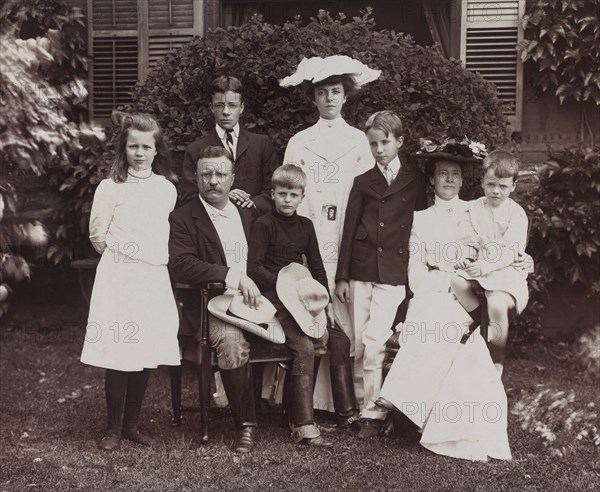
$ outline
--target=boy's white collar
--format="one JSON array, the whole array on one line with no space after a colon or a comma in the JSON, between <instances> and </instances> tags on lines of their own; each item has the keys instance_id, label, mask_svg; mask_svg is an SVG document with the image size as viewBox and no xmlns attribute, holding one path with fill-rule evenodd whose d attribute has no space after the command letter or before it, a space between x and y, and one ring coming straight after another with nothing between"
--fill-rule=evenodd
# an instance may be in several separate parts
<instances>
[{"instance_id":1,"label":"boy's white collar","mask_svg":"<svg viewBox=\"0 0 600 492\"><path fill-rule=\"evenodd\" d=\"M396 156L388 165L388 167L392 170L394 177L397 175L401 167L401 163L398 156ZM377 165L382 172L383 172L384 168L385 167L377 162Z\"/></svg>"},{"instance_id":2,"label":"boy's white collar","mask_svg":"<svg viewBox=\"0 0 600 492\"><path fill-rule=\"evenodd\" d=\"M224 139L226 134L226 130L221 127L217 124L214 126L216 127L216 131L220 139L222 140ZM239 127L239 123L233 127L233 136L237 138L239 137L239 132L240 128Z\"/></svg>"}]
</instances>

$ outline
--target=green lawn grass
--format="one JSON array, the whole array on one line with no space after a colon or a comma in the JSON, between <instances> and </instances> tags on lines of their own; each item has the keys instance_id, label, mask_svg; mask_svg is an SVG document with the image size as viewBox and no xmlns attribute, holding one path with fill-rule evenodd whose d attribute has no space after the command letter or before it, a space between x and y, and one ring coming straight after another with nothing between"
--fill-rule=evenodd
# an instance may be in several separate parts
<instances>
[{"instance_id":1,"label":"green lawn grass","mask_svg":"<svg viewBox=\"0 0 600 492\"><path fill-rule=\"evenodd\" d=\"M187 414L181 427L171 427L169 377L166 368L153 371L142 415L143 425L160 442L153 448L144 448L124 441L118 451L111 453L100 451L95 444L105 425L103 370L80 364L79 357L84 335L85 311L82 307L59 307L21 310L1 327L0 377L0 445L0 491L25 490L141 490L145 491L240 490L347 490L599 490L598 450L590 444L577 446L563 459L549 459L536 440L520 429L515 416L509 415L509 431L513 460L475 463L438 456L419 446L417 433L407 428L394 437L360 441L352 431L328 435L336 445L329 451L293 445L279 415L260 415L257 449L246 457L232 454L233 433L230 418L217 416L210 423L210 443L201 445L198 434L199 418L197 414ZM522 392L546 388L573 389L582 405L592 401L600 408L600 397L593 381L582 377L577 370L561 360L555 344L523 346L507 365L504 380L511 408ZM194 376L189 371L184 374L184 399L190 401L197 397Z\"/></svg>"}]
</instances>

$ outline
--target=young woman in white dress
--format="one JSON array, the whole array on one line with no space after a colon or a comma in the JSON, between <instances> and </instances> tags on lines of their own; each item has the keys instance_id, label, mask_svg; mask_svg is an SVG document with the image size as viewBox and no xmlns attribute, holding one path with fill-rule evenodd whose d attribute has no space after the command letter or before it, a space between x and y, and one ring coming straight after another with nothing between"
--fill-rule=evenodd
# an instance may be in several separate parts
<instances>
[{"instance_id":1,"label":"young woman in white dress","mask_svg":"<svg viewBox=\"0 0 600 492\"><path fill-rule=\"evenodd\" d=\"M108 418L108 429L98 444L101 449L112 450L118 447L121 436L142 445L151 445L153 440L138 429L139 416L149 375L148 369L163 365L179 365L180 361L177 337L178 315L167 269L169 228L168 216L175 206L176 196L175 186L165 178L170 174L169 154L160 127L152 117L143 114L123 115L115 159L108 177L101 182L95 192L90 219L90 239L95 249L102 255L98 265L92 293L86 335L80 362L106 369L105 388Z\"/></svg>"},{"instance_id":2,"label":"young woman in white dress","mask_svg":"<svg viewBox=\"0 0 600 492\"><path fill-rule=\"evenodd\" d=\"M409 304L405 322L397 327L401 332L399 340L400 348L384 383L377 404L388 411L399 409L422 430L421 445L438 454L467 459L485 461L489 457L504 459L511 459L507 431L507 400L500 377L493 364L485 342L477 329L468 336L474 322L450 290L451 279L456 275L456 264L469 255L469 248L461 242L461 223L464 219L468 203L459 199L458 195L462 182L462 165L478 165L478 159L457 155L436 153L431 181L435 191L435 204L426 210L415 213L410 242L409 285L415 296Z\"/></svg>"},{"instance_id":3,"label":"young woman in white dress","mask_svg":"<svg viewBox=\"0 0 600 492\"><path fill-rule=\"evenodd\" d=\"M366 136L362 131L349 125L342 117L342 109L350 94L356 89L378 78L381 73L347 56L335 55L323 58L317 57L305 58L301 61L295 73L279 81L282 87L302 85L305 93L319 111L319 119L314 125L299 132L290 139L285 152L283 164L295 164L303 169L308 178L303 202L298 207L297 213L310 218L315 227L331 293L335 291L335 276L347 202L354 178L375 165ZM352 389L353 373L350 355L354 353L354 332L348 306L332 295L332 317L337 327L330 331L329 355L321 363L317 378L314 399L314 408L336 412L339 426L346 427L358 416L355 399L361 408L363 395L362 374L354 374L356 397ZM354 366L363 368L362 361Z\"/></svg>"}]
</instances>

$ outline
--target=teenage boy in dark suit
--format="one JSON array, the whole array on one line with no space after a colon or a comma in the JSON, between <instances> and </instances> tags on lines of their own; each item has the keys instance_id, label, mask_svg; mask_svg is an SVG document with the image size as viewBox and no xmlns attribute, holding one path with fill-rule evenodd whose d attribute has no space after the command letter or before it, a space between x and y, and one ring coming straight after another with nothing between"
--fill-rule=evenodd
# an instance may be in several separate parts
<instances>
[{"instance_id":1,"label":"teenage boy in dark suit","mask_svg":"<svg viewBox=\"0 0 600 492\"><path fill-rule=\"evenodd\" d=\"M196 172L197 158L203 148L210 145L225 147L234 157L234 165L235 181L229 195L230 200L240 207L247 208L256 207L261 214L273 208L270 194L272 173L278 165L278 160L269 136L252 133L239 125L239 119L244 109L242 84L237 78L229 76L219 76L211 83L210 92L211 97L210 108L215 120L215 128L189 145L186 150L183 162L183 179L180 188L180 203L185 204L197 193Z\"/></svg>"}]
</instances>

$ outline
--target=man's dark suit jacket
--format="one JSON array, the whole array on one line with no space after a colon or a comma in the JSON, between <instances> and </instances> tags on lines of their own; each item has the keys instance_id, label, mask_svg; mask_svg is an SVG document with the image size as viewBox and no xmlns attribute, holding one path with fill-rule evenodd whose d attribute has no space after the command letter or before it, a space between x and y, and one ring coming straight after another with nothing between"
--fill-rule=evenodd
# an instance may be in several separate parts
<instances>
[{"instance_id":1,"label":"man's dark suit jacket","mask_svg":"<svg viewBox=\"0 0 600 492\"><path fill-rule=\"evenodd\" d=\"M279 164L274 148L268 136L249 132L240 126L239 136L236 151L236 157L234 166L235 178L232 189L240 189L249 193L258 209L262 214L271 209L272 203L270 192L272 188L271 180L273 172ZM186 150L183 162L183 178L180 188L180 203L185 204L199 191L196 179L196 164L201 150L207 146L224 146L217 133L215 127L211 131L189 145Z\"/></svg>"},{"instance_id":2,"label":"man's dark suit jacket","mask_svg":"<svg viewBox=\"0 0 600 492\"><path fill-rule=\"evenodd\" d=\"M346 213L336 276L336 280L355 280L392 285L407 285L408 246L414 211L426 208L427 204L426 196L425 177L416 167L403 161L399 173L389 187L377 165L361 175L356 177L350 194Z\"/></svg>"},{"instance_id":3,"label":"man's dark suit jacket","mask_svg":"<svg viewBox=\"0 0 600 492\"><path fill-rule=\"evenodd\" d=\"M197 195L190 202L172 212L170 216L169 261L168 266L171 277L175 282L196 285L201 285L210 282L224 282L229 269L226 265L226 258L220 239L211 219ZM199 301L199 292L194 289L186 289L181 300L185 305L184 319L180 322L179 335L195 336L200 325L201 307ZM238 209L247 241L250 236L250 229L253 219L253 212L248 209ZM239 254L246 254L245 250Z\"/></svg>"}]
</instances>

